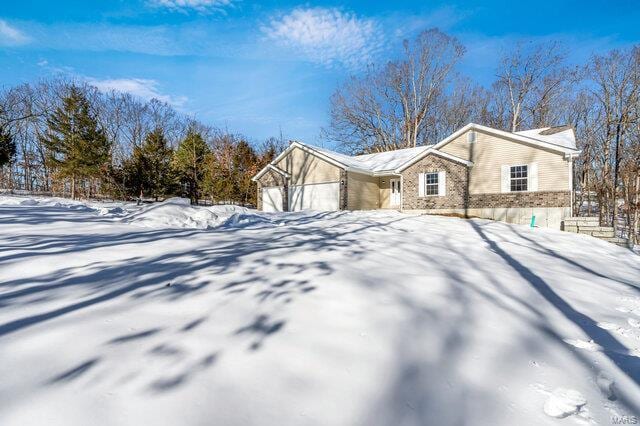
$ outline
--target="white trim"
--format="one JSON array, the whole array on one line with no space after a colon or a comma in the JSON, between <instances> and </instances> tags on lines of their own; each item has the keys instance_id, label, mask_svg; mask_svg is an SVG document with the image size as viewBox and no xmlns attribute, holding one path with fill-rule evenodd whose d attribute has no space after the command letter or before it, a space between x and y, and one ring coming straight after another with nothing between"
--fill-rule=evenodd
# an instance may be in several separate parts
<instances>
[{"instance_id":1,"label":"white trim","mask_svg":"<svg viewBox=\"0 0 640 426\"><path fill-rule=\"evenodd\" d=\"M511 192L510 189L510 165L506 164L501 164L500 167L500 183L501 193L507 193Z\"/></svg>"},{"instance_id":2,"label":"white trim","mask_svg":"<svg viewBox=\"0 0 640 426\"><path fill-rule=\"evenodd\" d=\"M435 171L437 172L427 172L423 173L424 185L424 189L425 189L423 197L436 197L440 196L440 171ZM430 175L434 175L434 173L437 177L438 181L435 185L437 188L437 193L435 194L428 194L428 193L427 189L429 185L434 186L434 184L427 184L427 176Z\"/></svg>"},{"instance_id":3,"label":"white trim","mask_svg":"<svg viewBox=\"0 0 640 426\"><path fill-rule=\"evenodd\" d=\"M570 200L571 216L575 215L574 214L574 201L575 203L574 196L574 191L573 184L574 186L573 177L573 159L571 158L570 157L568 161L569 165L569 182Z\"/></svg>"},{"instance_id":4,"label":"white trim","mask_svg":"<svg viewBox=\"0 0 640 426\"><path fill-rule=\"evenodd\" d=\"M401 178L399 177L394 177L389 179L390 192L389 201L389 207L392 208L400 208L402 204L402 185ZM391 182L396 182L396 186L395 184L396 189L399 189L398 194L398 203L396 204L392 204L392 202L394 194L393 190L395 185Z\"/></svg>"},{"instance_id":5,"label":"white trim","mask_svg":"<svg viewBox=\"0 0 640 426\"><path fill-rule=\"evenodd\" d=\"M401 213L404 209L404 196L403 196L405 188L404 183L404 178L402 174L399 175L400 179L400 190L401 188L400 195L400 211Z\"/></svg>"},{"instance_id":6,"label":"white trim","mask_svg":"<svg viewBox=\"0 0 640 426\"><path fill-rule=\"evenodd\" d=\"M527 165L527 192L537 192L539 184L538 171L538 162L532 162Z\"/></svg>"},{"instance_id":7,"label":"white trim","mask_svg":"<svg viewBox=\"0 0 640 426\"><path fill-rule=\"evenodd\" d=\"M347 171L364 174L371 176L374 176L373 172L368 170L351 167L317 150L310 146L297 141L292 141L287 148L266 166L250 179L256 181L265 173L270 166L274 167L278 170L281 170L274 165L279 162L294 149L298 148L319 158L335 166Z\"/></svg>"},{"instance_id":8,"label":"white trim","mask_svg":"<svg viewBox=\"0 0 640 426\"><path fill-rule=\"evenodd\" d=\"M347 169L348 166L338 161L327 155L320 152L305 144L295 141L290 144L290 146L286 149L291 150L296 147L297 147L304 151L312 154L340 168Z\"/></svg>"},{"instance_id":9,"label":"white trim","mask_svg":"<svg viewBox=\"0 0 640 426\"><path fill-rule=\"evenodd\" d=\"M291 177L291 175L285 171L281 169L270 163L258 172L255 176L250 179L254 181L258 180L261 176L265 174L267 170L272 170L282 175L287 179Z\"/></svg>"},{"instance_id":10,"label":"white trim","mask_svg":"<svg viewBox=\"0 0 640 426\"><path fill-rule=\"evenodd\" d=\"M388 170L374 171L349 166L340 161L335 159L329 155L317 150L312 146L296 141L292 141L289 146L268 165L256 174L251 181L257 181L269 168L269 166L274 166L294 149L299 148L306 152L310 153L325 161L346 171L364 174L370 176L385 176L391 174L398 174L419 160L432 153L447 159L461 163L467 166L473 166L472 162L438 150L468 130L478 130L515 141L559 152L565 154L565 158L572 159L581 153L581 151L563 147L554 144L529 137L484 126L473 123L469 123L436 144L418 154L397 168ZM477 143L477 133L475 139ZM275 168L282 173L277 167Z\"/></svg>"},{"instance_id":11,"label":"white trim","mask_svg":"<svg viewBox=\"0 0 640 426\"><path fill-rule=\"evenodd\" d=\"M508 172L509 183L508 188L507 187L509 193L516 193L531 192L535 192L530 190L530 164L510 164L506 167L508 167L509 174ZM511 190L511 186L512 180L517 179L524 179L522 178L512 178L511 175L511 168L513 168L514 167L526 167L527 173L526 181L527 183L527 189L524 191L513 191Z\"/></svg>"},{"instance_id":12,"label":"white trim","mask_svg":"<svg viewBox=\"0 0 640 426\"><path fill-rule=\"evenodd\" d=\"M444 158L454 161L458 162L467 166L472 166L473 163L453 155L440 151L435 150L434 147L431 147L410 160L402 165L393 172L397 173L401 172L415 163L430 154L438 155Z\"/></svg>"},{"instance_id":13,"label":"white trim","mask_svg":"<svg viewBox=\"0 0 640 426\"><path fill-rule=\"evenodd\" d=\"M577 150L564 147L530 137L504 131L481 125L473 123L469 123L433 146L433 149L439 149L459 136L468 130L478 130L505 138L512 139L526 144L535 145L566 154L571 154L580 153Z\"/></svg>"},{"instance_id":14,"label":"white trim","mask_svg":"<svg viewBox=\"0 0 640 426\"><path fill-rule=\"evenodd\" d=\"M439 171L438 172L438 196L446 196L446 170L441 170Z\"/></svg>"}]
</instances>

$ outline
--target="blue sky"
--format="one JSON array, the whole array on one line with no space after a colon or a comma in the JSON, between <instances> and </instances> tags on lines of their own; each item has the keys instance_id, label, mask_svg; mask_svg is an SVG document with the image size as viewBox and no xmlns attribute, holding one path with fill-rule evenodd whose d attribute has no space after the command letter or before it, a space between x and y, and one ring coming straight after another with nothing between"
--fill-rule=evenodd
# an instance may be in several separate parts
<instances>
[{"instance_id":1,"label":"blue sky","mask_svg":"<svg viewBox=\"0 0 640 426\"><path fill-rule=\"evenodd\" d=\"M254 141L278 135L281 128L286 138L318 143L320 130L328 121L329 97L337 85L350 75L359 73L367 62L381 62L394 58L402 41L423 29L436 27L459 38L468 50L458 70L484 85L489 85L494 77L496 64L502 53L518 42L561 40L565 45L571 62L580 63L594 53L603 53L612 48L628 47L640 41L640 4L636 1L473 1L315 2L228 0L100 0L16 1L2 0L0 11L0 83L7 86L61 73L91 82L103 90L114 89L130 92L143 98L156 97L205 122L244 134Z\"/></svg>"}]
</instances>

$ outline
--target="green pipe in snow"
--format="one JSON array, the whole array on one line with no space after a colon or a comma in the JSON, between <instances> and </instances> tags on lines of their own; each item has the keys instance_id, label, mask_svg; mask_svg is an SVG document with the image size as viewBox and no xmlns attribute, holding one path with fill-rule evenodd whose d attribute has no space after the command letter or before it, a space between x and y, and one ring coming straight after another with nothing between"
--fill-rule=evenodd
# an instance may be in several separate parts
<instances>
[{"instance_id":1,"label":"green pipe in snow","mask_svg":"<svg viewBox=\"0 0 640 426\"><path fill-rule=\"evenodd\" d=\"M532 215L530 224L530 228L532 228L532 230L535 226L535 215Z\"/></svg>"}]
</instances>

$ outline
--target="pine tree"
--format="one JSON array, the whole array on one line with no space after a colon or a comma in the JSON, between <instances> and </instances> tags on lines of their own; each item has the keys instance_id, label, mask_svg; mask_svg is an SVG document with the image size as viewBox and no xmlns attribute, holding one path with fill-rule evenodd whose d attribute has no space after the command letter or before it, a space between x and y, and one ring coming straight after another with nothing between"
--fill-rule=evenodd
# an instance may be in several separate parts
<instances>
[{"instance_id":1,"label":"pine tree","mask_svg":"<svg viewBox=\"0 0 640 426\"><path fill-rule=\"evenodd\" d=\"M235 184L235 198L245 204L250 203L255 204L255 193L251 177L257 173L257 167L258 157L254 149L245 140L240 140L236 145L233 157L233 180Z\"/></svg>"},{"instance_id":2,"label":"pine tree","mask_svg":"<svg viewBox=\"0 0 640 426\"><path fill-rule=\"evenodd\" d=\"M173 152L168 145L162 128L159 127L146 135L143 145L133 148L132 156L126 165L128 180L128 187L133 189L142 198L145 194L152 197L157 201L159 197L163 197L169 194L173 191L173 175L171 165Z\"/></svg>"},{"instance_id":3,"label":"pine tree","mask_svg":"<svg viewBox=\"0 0 640 426\"><path fill-rule=\"evenodd\" d=\"M187 186L187 191L192 203L197 204L200 197L200 191L205 174L206 167L205 162L209 149L201 134L191 129L180 143L174 154L172 163L173 169L176 173L179 181Z\"/></svg>"},{"instance_id":4,"label":"pine tree","mask_svg":"<svg viewBox=\"0 0 640 426\"><path fill-rule=\"evenodd\" d=\"M91 113L89 101L77 87L71 87L69 95L64 98L62 106L57 108L47 119L48 131L41 139L48 152L47 160L60 177L71 178L71 188L72 198L76 199L76 184L78 179L99 177L102 170L107 166L110 153L110 145L103 131L98 125L95 115Z\"/></svg>"},{"instance_id":5,"label":"pine tree","mask_svg":"<svg viewBox=\"0 0 640 426\"><path fill-rule=\"evenodd\" d=\"M15 141L9 131L3 127L0 126L0 167L12 162L16 154L16 145Z\"/></svg>"}]
</instances>

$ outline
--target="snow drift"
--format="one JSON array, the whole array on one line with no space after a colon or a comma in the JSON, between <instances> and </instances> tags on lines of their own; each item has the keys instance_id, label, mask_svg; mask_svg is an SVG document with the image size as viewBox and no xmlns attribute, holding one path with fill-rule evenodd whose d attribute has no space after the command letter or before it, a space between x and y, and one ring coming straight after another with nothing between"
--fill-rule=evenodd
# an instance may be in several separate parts
<instances>
[{"instance_id":1,"label":"snow drift","mask_svg":"<svg viewBox=\"0 0 640 426\"><path fill-rule=\"evenodd\" d=\"M232 205L198 206L191 206L189 199L176 197L152 204L144 204L139 206L134 203L124 203L120 202L104 203L48 197L32 197L5 195L0 195L0 206L48 207L85 210L108 219L112 219L136 226L157 229L207 229L223 226L227 228L240 227L250 227L260 225L271 225L272 221L268 217L248 208Z\"/></svg>"},{"instance_id":2,"label":"snow drift","mask_svg":"<svg viewBox=\"0 0 640 426\"><path fill-rule=\"evenodd\" d=\"M0 204L0 425L243 425L290 426L537 425L610 424L616 419L631 419L640 413L640 258L630 251L587 236L479 220L404 215L396 212L312 212L260 215L234 207L194 208L179 200L131 209L125 218L95 210L47 206L47 199L35 205ZM200 232L183 226L213 226L215 230Z\"/></svg>"},{"instance_id":3,"label":"snow drift","mask_svg":"<svg viewBox=\"0 0 640 426\"><path fill-rule=\"evenodd\" d=\"M249 214L249 209L242 207L230 205L210 206L191 206L188 199L180 198L171 198L162 202L148 205L122 219L126 223L152 228L179 228L204 229L216 227L226 223L231 218L241 214L245 217L249 218L256 217L256 214ZM237 218L232 221L238 223Z\"/></svg>"}]
</instances>

